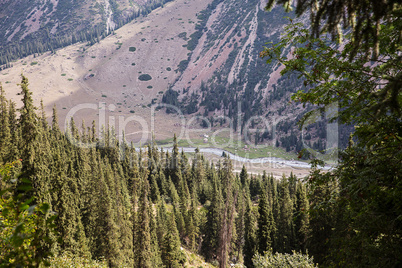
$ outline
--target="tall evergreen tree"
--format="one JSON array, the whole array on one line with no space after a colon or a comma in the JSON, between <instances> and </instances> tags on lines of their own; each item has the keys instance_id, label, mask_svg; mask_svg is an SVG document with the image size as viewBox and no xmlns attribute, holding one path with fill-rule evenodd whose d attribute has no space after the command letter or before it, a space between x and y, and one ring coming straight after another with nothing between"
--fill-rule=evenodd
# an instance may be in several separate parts
<instances>
[{"instance_id":1,"label":"tall evergreen tree","mask_svg":"<svg viewBox=\"0 0 402 268\"><path fill-rule=\"evenodd\" d=\"M179 233L176 227L176 223L175 214L171 213L167 222L167 231L165 235L162 250L162 258L163 262L167 268L172 268L181 267L185 260L185 255L181 252L180 243Z\"/></svg>"},{"instance_id":2,"label":"tall evergreen tree","mask_svg":"<svg viewBox=\"0 0 402 268\"><path fill-rule=\"evenodd\" d=\"M306 244L309 237L310 230L309 229L309 217L308 213L309 209L309 203L307 198L306 187L302 182L298 182L296 192L296 203L295 212L296 216L295 221L296 247L297 246L296 250L305 253L307 252Z\"/></svg>"},{"instance_id":3,"label":"tall evergreen tree","mask_svg":"<svg viewBox=\"0 0 402 268\"><path fill-rule=\"evenodd\" d=\"M253 263L252 260L253 256L257 253L258 248L257 227L258 227L257 220L256 216L254 212L253 205L249 197L248 197L246 201L245 224L245 231L244 229L245 235L244 250L244 265L247 267L253 267Z\"/></svg>"},{"instance_id":4,"label":"tall evergreen tree","mask_svg":"<svg viewBox=\"0 0 402 268\"><path fill-rule=\"evenodd\" d=\"M150 216L149 214L150 220L150 227L151 247L151 262L153 266L153 267L157 268L158 267L163 267L163 263L162 258L160 246L158 240L157 230L157 225L155 217L155 214L152 208L149 210Z\"/></svg>"},{"instance_id":5,"label":"tall evergreen tree","mask_svg":"<svg viewBox=\"0 0 402 268\"><path fill-rule=\"evenodd\" d=\"M137 216L137 223L135 227L135 233L136 231L135 240L134 254L135 262L135 267L153 267L152 260L151 238L150 221L150 206L149 202L148 197L149 186L147 180L142 180L142 187L141 196L139 202L139 206Z\"/></svg>"},{"instance_id":6,"label":"tall evergreen tree","mask_svg":"<svg viewBox=\"0 0 402 268\"><path fill-rule=\"evenodd\" d=\"M278 246L277 251L281 253L291 253L293 243L294 235L293 230L294 232L293 223L293 203L290 197L289 189L289 185L286 179L287 178L283 178L280 184L280 197L279 201L280 209L279 217L277 223L278 229L278 233L277 237L278 241L277 246Z\"/></svg>"},{"instance_id":7,"label":"tall evergreen tree","mask_svg":"<svg viewBox=\"0 0 402 268\"><path fill-rule=\"evenodd\" d=\"M258 237L259 241L258 246L259 244L258 250L260 254L264 254L264 252L272 250L272 238L275 226L275 224L272 212L272 208L269 203L267 191L264 186L261 191L258 210L259 214L258 223Z\"/></svg>"},{"instance_id":8,"label":"tall evergreen tree","mask_svg":"<svg viewBox=\"0 0 402 268\"><path fill-rule=\"evenodd\" d=\"M19 149L23 158L23 167L21 176L30 179L34 179L34 176L35 173L33 167L33 163L35 159L35 145L38 134L38 118L35 112L36 109L33 102L32 95L28 88L29 83L27 78L23 75L21 75L22 79L20 84L22 92L21 91L23 105L20 110L20 115L19 124L21 132L21 140L19 145ZM34 180L33 182L34 186L37 182Z\"/></svg>"},{"instance_id":9,"label":"tall evergreen tree","mask_svg":"<svg viewBox=\"0 0 402 268\"><path fill-rule=\"evenodd\" d=\"M220 184L217 177L216 172L213 172L212 182L213 184L213 189L211 203L208 209L207 216L207 221L205 225L205 231L204 229L205 238L203 242L203 251L208 261L218 258L216 254L218 249L219 243L219 235L221 231L222 225L221 226L222 221L223 201L222 193Z\"/></svg>"},{"instance_id":10,"label":"tall evergreen tree","mask_svg":"<svg viewBox=\"0 0 402 268\"><path fill-rule=\"evenodd\" d=\"M3 89L1 83L0 84L0 126L1 124L0 133L0 163L4 163L8 161L10 159L8 149L11 145L11 132L9 122L9 112L7 99L6 99L4 90Z\"/></svg>"},{"instance_id":11,"label":"tall evergreen tree","mask_svg":"<svg viewBox=\"0 0 402 268\"><path fill-rule=\"evenodd\" d=\"M224 160L223 164L223 168L219 169L222 182L224 189L225 202L223 208L222 219L221 226L219 236L219 243L218 258L221 268L227 267L231 250L232 237L234 229L235 210L237 202L238 190L233 184L233 176L232 163L228 156Z\"/></svg>"},{"instance_id":12,"label":"tall evergreen tree","mask_svg":"<svg viewBox=\"0 0 402 268\"><path fill-rule=\"evenodd\" d=\"M246 183L248 179L248 176L246 167L243 165L240 175L240 180L242 185L244 186Z\"/></svg>"}]
</instances>

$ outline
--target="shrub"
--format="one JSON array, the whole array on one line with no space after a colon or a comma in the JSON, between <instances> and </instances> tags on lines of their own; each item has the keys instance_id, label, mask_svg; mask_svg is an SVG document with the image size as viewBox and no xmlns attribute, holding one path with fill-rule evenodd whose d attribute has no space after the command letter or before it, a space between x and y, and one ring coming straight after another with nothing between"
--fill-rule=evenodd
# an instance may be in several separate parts
<instances>
[{"instance_id":1,"label":"shrub","mask_svg":"<svg viewBox=\"0 0 402 268\"><path fill-rule=\"evenodd\" d=\"M148 81L152 79L152 77L148 74L141 74L138 79L141 81Z\"/></svg>"},{"instance_id":2,"label":"shrub","mask_svg":"<svg viewBox=\"0 0 402 268\"><path fill-rule=\"evenodd\" d=\"M69 268L67 267L87 268L91 267L92 268L104 268L108 267L107 262L104 260L96 261L98 260L91 260L90 258L86 258L78 256L76 256L68 254L64 254L62 255L49 258L50 266L52 268Z\"/></svg>"},{"instance_id":3,"label":"shrub","mask_svg":"<svg viewBox=\"0 0 402 268\"><path fill-rule=\"evenodd\" d=\"M294 251L290 254L284 253L286 254L278 253L272 254L271 252L267 252L263 257L257 253L253 258L253 263L255 268L281 267L282 268L296 268L300 267L309 268L314 268L319 266L313 263L313 258L303 254Z\"/></svg>"}]
</instances>

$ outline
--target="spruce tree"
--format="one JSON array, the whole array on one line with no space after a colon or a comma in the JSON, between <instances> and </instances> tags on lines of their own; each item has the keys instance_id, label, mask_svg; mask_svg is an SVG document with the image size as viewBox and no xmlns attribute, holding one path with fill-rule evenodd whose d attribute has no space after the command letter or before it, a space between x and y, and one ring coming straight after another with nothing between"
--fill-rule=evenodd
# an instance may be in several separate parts
<instances>
[{"instance_id":1,"label":"spruce tree","mask_svg":"<svg viewBox=\"0 0 402 268\"><path fill-rule=\"evenodd\" d=\"M216 258L220 240L219 239L219 234L221 233L222 223L222 214L224 203L220 184L218 180L216 172L213 171L212 176L212 180L213 186L211 203L208 209L207 215L207 219L204 232L205 236L202 247L205 256L208 261L210 261Z\"/></svg>"},{"instance_id":2,"label":"spruce tree","mask_svg":"<svg viewBox=\"0 0 402 268\"><path fill-rule=\"evenodd\" d=\"M170 159L169 167L168 171L170 176L171 176L171 180L172 180L176 187L178 187L179 181L181 179L181 175L179 163L179 152L176 134L174 134L173 146L172 155Z\"/></svg>"},{"instance_id":3,"label":"spruce tree","mask_svg":"<svg viewBox=\"0 0 402 268\"><path fill-rule=\"evenodd\" d=\"M297 246L296 250L306 253L307 252L306 245L307 241L309 237L309 217L308 213L309 207L309 203L307 198L306 189L305 185L301 182L298 182L296 192L296 215L295 222L296 242L296 246Z\"/></svg>"},{"instance_id":4,"label":"spruce tree","mask_svg":"<svg viewBox=\"0 0 402 268\"><path fill-rule=\"evenodd\" d=\"M254 212L253 205L249 197L246 201L245 224L245 228L244 233L245 231L244 252L244 265L247 267L253 267L253 263L252 260L253 256L257 253L258 246L257 229L257 221L256 216Z\"/></svg>"},{"instance_id":5,"label":"spruce tree","mask_svg":"<svg viewBox=\"0 0 402 268\"><path fill-rule=\"evenodd\" d=\"M33 102L32 95L28 88L29 83L27 78L23 75L21 75L22 79L20 85L22 90L21 94L23 97L22 101L23 105L21 109L19 109L20 113L19 123L21 134L21 138L19 146L19 149L23 157L22 159L23 167L21 176L30 179L34 179L34 174L33 163L35 159L35 151L36 141L38 134L38 118L35 112L36 109ZM34 186L37 181L33 181Z\"/></svg>"},{"instance_id":6,"label":"spruce tree","mask_svg":"<svg viewBox=\"0 0 402 268\"><path fill-rule=\"evenodd\" d=\"M223 190L225 201L223 208L223 212L221 226L219 236L219 242L218 259L221 267L227 267L231 250L232 237L235 230L235 211L237 202L238 190L233 183L233 176L232 163L228 155L224 160L222 166L219 170L224 191Z\"/></svg>"},{"instance_id":7,"label":"spruce tree","mask_svg":"<svg viewBox=\"0 0 402 268\"><path fill-rule=\"evenodd\" d=\"M3 163L7 162L10 158L8 154L9 154L9 149L11 145L11 132L9 122L9 112L6 98L5 97L5 93L2 87L1 82L0 84L0 126L1 124L0 131L0 164Z\"/></svg>"},{"instance_id":8,"label":"spruce tree","mask_svg":"<svg viewBox=\"0 0 402 268\"><path fill-rule=\"evenodd\" d=\"M237 207L236 212L237 210L237 213L235 221L236 229L235 228L236 233L235 246L236 244L235 248L237 252L237 257L236 255L237 262L243 262L243 251L245 240L245 217L246 209L245 200L245 196L249 196L243 191L245 190L242 189L238 199Z\"/></svg>"},{"instance_id":9,"label":"spruce tree","mask_svg":"<svg viewBox=\"0 0 402 268\"><path fill-rule=\"evenodd\" d=\"M188 245L191 251L196 252L198 243L197 241L199 236L199 222L198 201L196 196L196 192L197 191L193 190L191 200L191 207L187 215L187 220L186 224L188 240Z\"/></svg>"},{"instance_id":10,"label":"spruce tree","mask_svg":"<svg viewBox=\"0 0 402 268\"><path fill-rule=\"evenodd\" d=\"M20 134L16 112L15 104L11 99L8 103L9 111L9 121L8 119L11 138L11 142L9 145L9 151L8 155L9 155L8 161L12 161L14 159L18 159L20 155L20 153L18 149Z\"/></svg>"},{"instance_id":11,"label":"spruce tree","mask_svg":"<svg viewBox=\"0 0 402 268\"><path fill-rule=\"evenodd\" d=\"M258 223L258 235L259 241L258 246L259 244L258 250L260 254L264 254L264 252L272 250L272 236L274 231L275 225L272 212L272 208L269 203L267 191L264 186L261 191L258 210L259 214Z\"/></svg>"},{"instance_id":12,"label":"spruce tree","mask_svg":"<svg viewBox=\"0 0 402 268\"><path fill-rule=\"evenodd\" d=\"M158 229L153 209L152 208L149 210L150 216L149 214L150 220L150 227L151 247L151 262L153 266L153 267L157 268L159 267L163 267L163 263L162 259L160 246L158 240L158 235L157 233Z\"/></svg>"},{"instance_id":13,"label":"spruce tree","mask_svg":"<svg viewBox=\"0 0 402 268\"><path fill-rule=\"evenodd\" d=\"M150 206L149 202L148 197L149 186L147 180L142 180L142 189L139 204L136 223L135 228L136 235L135 236L134 257L135 261L135 267L144 267L146 268L153 267L152 260L151 237L150 222Z\"/></svg>"},{"instance_id":14,"label":"spruce tree","mask_svg":"<svg viewBox=\"0 0 402 268\"><path fill-rule=\"evenodd\" d=\"M293 242L294 236L293 229L294 231L293 222L293 203L290 197L289 185L285 178L283 178L280 184L280 202L279 200L280 210L279 217L277 222L278 230L278 246L277 251L281 253L291 253Z\"/></svg>"},{"instance_id":15,"label":"spruce tree","mask_svg":"<svg viewBox=\"0 0 402 268\"><path fill-rule=\"evenodd\" d=\"M242 185L244 186L248 180L248 176L246 167L243 165L240 175L240 180Z\"/></svg>"},{"instance_id":16,"label":"spruce tree","mask_svg":"<svg viewBox=\"0 0 402 268\"><path fill-rule=\"evenodd\" d=\"M167 225L167 231L164 237L164 240L162 248L162 258L163 262L167 268L171 268L182 267L185 261L185 257L181 250L179 233L176 227L176 223L175 214L172 212L168 218Z\"/></svg>"}]
</instances>

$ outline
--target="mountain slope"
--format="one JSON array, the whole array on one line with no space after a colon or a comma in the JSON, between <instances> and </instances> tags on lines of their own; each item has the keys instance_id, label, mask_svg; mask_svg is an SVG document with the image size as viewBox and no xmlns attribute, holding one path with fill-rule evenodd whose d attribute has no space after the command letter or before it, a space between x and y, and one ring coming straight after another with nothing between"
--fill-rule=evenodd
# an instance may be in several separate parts
<instances>
[{"instance_id":1,"label":"mountain slope","mask_svg":"<svg viewBox=\"0 0 402 268\"><path fill-rule=\"evenodd\" d=\"M192 147L200 145L217 146L203 143L204 135L210 135L229 128L249 146L257 144L283 147L288 151L299 151L302 147L302 136L295 123L307 109L289 102L290 93L303 88L296 76L280 77L281 66L268 65L258 56L266 42L277 42L284 25L288 22L282 9L278 7L269 13L262 10L266 1L260 0L211 0L207 1L189 0L176 0L144 16L139 17L95 44L81 43L42 55L31 56L12 63L14 67L2 71L0 77L5 85L8 97L17 100L19 74L23 71L28 77L37 102L42 98L48 112L55 103L59 109L60 122L64 120L67 114L78 105L87 104L96 105L101 109L102 103L106 103L105 119L100 119L101 113L86 109L75 113L76 122L96 120L97 125L106 124L111 115L117 132L124 128L127 139L143 144L154 134L158 140L170 139L176 132L181 138L190 137ZM325 121L309 126L309 134L304 136L306 143L317 149L323 149L326 132ZM169 110L155 108L151 105L159 103L172 104L180 108L184 115L173 113ZM133 118L137 121L122 125L118 124L120 118L124 119ZM239 145L233 145L234 152ZM233 139L225 134L224 138ZM195 116L204 116L199 120Z\"/></svg>"},{"instance_id":2,"label":"mountain slope","mask_svg":"<svg viewBox=\"0 0 402 268\"><path fill-rule=\"evenodd\" d=\"M17 58L54 49L75 43L79 41L89 41L93 43L105 36L114 29L121 26L141 14L147 14L152 10L162 5L168 1L162 0L79 0L44 0L23 1L21 0L2 0L0 3L0 65L5 64L9 66L11 61Z\"/></svg>"}]
</instances>

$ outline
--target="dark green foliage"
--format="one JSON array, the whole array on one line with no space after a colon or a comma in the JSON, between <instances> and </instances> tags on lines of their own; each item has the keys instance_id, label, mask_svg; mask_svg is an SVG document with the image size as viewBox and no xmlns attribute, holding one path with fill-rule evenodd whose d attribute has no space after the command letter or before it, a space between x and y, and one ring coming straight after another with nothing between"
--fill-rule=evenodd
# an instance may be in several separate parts
<instances>
[{"instance_id":1,"label":"dark green foliage","mask_svg":"<svg viewBox=\"0 0 402 268\"><path fill-rule=\"evenodd\" d=\"M185 261L185 257L180 248L180 240L178 231L176 227L176 220L174 214L175 213L171 213L167 221L167 225L166 232L163 239L162 250L162 260L166 267L171 268L181 267Z\"/></svg>"},{"instance_id":2,"label":"dark green foliage","mask_svg":"<svg viewBox=\"0 0 402 268\"><path fill-rule=\"evenodd\" d=\"M291 23L279 43L265 49L261 55L281 62L285 67L283 73L294 72L305 78L305 85L310 86L309 90L297 92L292 98L305 104L315 104L321 112L327 109L333 110L335 102L338 113L332 119L347 124L355 124L355 129L347 148L340 152L340 158L337 167L329 171L319 170L318 165L323 163L317 160L313 162L313 169L308 179L310 198L310 218L311 236L309 250L319 262L331 266L370 267L399 267L402 262L399 253L402 249L400 241L402 227L399 196L402 191L400 180L401 168L401 128L402 100L401 95L402 69L400 52L401 34L401 6L394 1L347 1L317 1L317 5L310 1L298 1L297 12L300 16L308 8L313 7L311 15L312 33L299 23ZM351 28L341 49L330 44L327 34L322 34L321 30L327 30L341 42L341 26ZM289 46L295 47L293 59L285 59L280 54ZM302 118L301 124L306 121L311 113ZM277 1L286 4L290 1ZM269 1L270 6L276 1Z\"/></svg>"},{"instance_id":3,"label":"dark green foliage","mask_svg":"<svg viewBox=\"0 0 402 268\"><path fill-rule=\"evenodd\" d=\"M134 246L134 258L136 267L153 267L152 261L151 242L150 222L151 212L148 197L149 186L147 180L142 183L142 190L139 202L139 207L137 213L137 220L134 226L136 242Z\"/></svg>"},{"instance_id":4,"label":"dark green foliage","mask_svg":"<svg viewBox=\"0 0 402 268\"><path fill-rule=\"evenodd\" d=\"M243 253L244 251L244 265L247 267L253 267L252 259L254 255L257 251L258 247L257 226L258 226L257 221L256 212L253 208L253 205L249 197L246 201L245 223L244 246Z\"/></svg>"},{"instance_id":5,"label":"dark green foliage","mask_svg":"<svg viewBox=\"0 0 402 268\"><path fill-rule=\"evenodd\" d=\"M271 206L268 199L268 195L265 189L262 189L260 196L258 211L259 212L258 225L258 251L262 254L267 251L271 251L272 247L273 238L275 230L275 224L272 212L272 204Z\"/></svg>"},{"instance_id":6,"label":"dark green foliage","mask_svg":"<svg viewBox=\"0 0 402 268\"><path fill-rule=\"evenodd\" d=\"M256 254L253 258L253 264L255 268L279 267L288 268L295 268L299 267L308 268L315 268L319 266L313 262L313 258L296 252L292 252L292 254L285 254L279 253L273 254L268 252L264 255Z\"/></svg>"},{"instance_id":7,"label":"dark green foliage","mask_svg":"<svg viewBox=\"0 0 402 268\"><path fill-rule=\"evenodd\" d=\"M312 253L317 261L323 262L328 254L345 254L330 247L342 242L335 240L323 245L323 241L336 230L347 232L341 225L354 214L339 205L317 207L318 204L327 204L334 196L331 186L308 188L294 176L277 180L265 173L261 176L248 174L245 166L239 175L233 174L231 161L227 156L215 165L205 160L197 149L191 162L184 153L179 151L178 140L174 136L174 146L171 154L158 150L153 139L146 150L137 152L123 140L121 145L113 131L104 129L100 138L96 134L96 126L78 128L72 118L64 134L58 126L57 110L54 109L51 127L47 124L43 106L39 117L35 111L25 77L22 84L24 100L19 121L13 103L4 100L4 93L0 103L0 120L11 123L0 131L0 142L6 149L1 151L2 160L31 154L31 159L22 160L21 170L32 177L32 187L24 196L33 197L40 202L47 202L52 210L58 214L55 221L58 234L47 233L49 240L40 241L41 254L51 251L58 255L65 254L85 259L105 259L110 267L128 266L133 267L181 267L185 261L184 249L201 254L208 260L224 267L231 263L244 263L252 268L252 258L258 252L268 251L290 253L294 250ZM97 145L90 148L77 146L81 143L92 142ZM311 205L315 210L310 210L312 219L305 213ZM47 232L42 224L38 231ZM355 240L351 238L349 246L354 246ZM355 220L363 221L359 217L353 216ZM22 133L23 126L27 133Z\"/></svg>"},{"instance_id":8,"label":"dark green foliage","mask_svg":"<svg viewBox=\"0 0 402 268\"><path fill-rule=\"evenodd\" d=\"M178 67L178 71L180 72L183 72L187 67L189 63L189 60L183 60L179 63Z\"/></svg>"},{"instance_id":9,"label":"dark green foliage","mask_svg":"<svg viewBox=\"0 0 402 268\"><path fill-rule=\"evenodd\" d=\"M129 51L131 52L135 52L136 51L136 47L129 47Z\"/></svg>"},{"instance_id":10,"label":"dark green foliage","mask_svg":"<svg viewBox=\"0 0 402 268\"><path fill-rule=\"evenodd\" d=\"M48 264L47 258L51 255L50 247L52 246L52 242L51 236L54 235L54 222L55 216L51 214L50 207L48 203L39 204L32 198L27 199L25 194L32 189L32 182L23 178L18 178L21 162L16 161L5 165L0 165L0 217L1 221L0 238L0 245L1 249L0 256L0 267L39 267L44 264Z\"/></svg>"},{"instance_id":11,"label":"dark green foliage","mask_svg":"<svg viewBox=\"0 0 402 268\"><path fill-rule=\"evenodd\" d=\"M373 58L376 59L380 52L379 28L381 23L386 20L389 22L396 16L398 16L397 5L401 3L397 0L390 0L381 2L374 0L365 1L365 2L354 0L345 0L340 2L336 1L321 1L313 2L305 0L297 2L296 9L296 14L299 16L308 11L312 12L310 22L311 26L311 33L315 38L320 37L323 32L327 32L331 34L333 39L337 39L341 41L343 34L341 28L346 29L351 28L353 36L351 39L353 48L350 55L351 57L355 56L358 51L363 51L366 53L373 53ZM287 11L291 10L291 5L292 1L286 0L269 0L265 9L271 9L276 3L284 5ZM401 25L395 24L400 29ZM345 12L340 12L340 10L345 10Z\"/></svg>"},{"instance_id":12,"label":"dark green foliage","mask_svg":"<svg viewBox=\"0 0 402 268\"><path fill-rule=\"evenodd\" d=\"M9 121L10 121L8 109L8 103L6 98L5 97L5 93L3 89L1 83L0 85L0 125L2 126L0 129L0 164L3 163L7 162L11 160L10 158L9 151L8 153L7 148L9 148L11 144L11 131Z\"/></svg>"},{"instance_id":13,"label":"dark green foliage","mask_svg":"<svg viewBox=\"0 0 402 268\"><path fill-rule=\"evenodd\" d=\"M148 74L142 74L137 78L141 81L148 81L152 79L152 77Z\"/></svg>"},{"instance_id":14,"label":"dark green foliage","mask_svg":"<svg viewBox=\"0 0 402 268\"><path fill-rule=\"evenodd\" d=\"M206 228L204 231L205 236L203 244L203 252L208 260L212 260L216 258L217 253L219 244L219 235L221 231L222 225L221 226L222 219L223 199L222 194L221 187L216 174L214 172L212 179L213 186L211 203L209 207L208 207Z\"/></svg>"}]
</instances>

